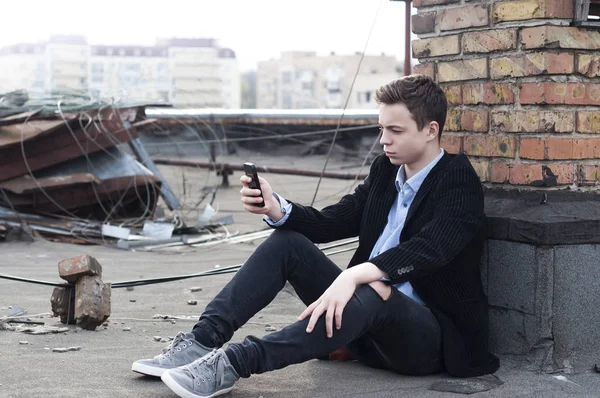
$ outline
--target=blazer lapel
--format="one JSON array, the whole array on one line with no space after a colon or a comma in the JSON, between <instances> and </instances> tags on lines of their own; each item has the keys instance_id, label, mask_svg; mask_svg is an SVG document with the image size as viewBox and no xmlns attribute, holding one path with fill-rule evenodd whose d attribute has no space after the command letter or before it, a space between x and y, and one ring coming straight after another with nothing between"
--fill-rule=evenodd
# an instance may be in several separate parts
<instances>
[{"instance_id":1,"label":"blazer lapel","mask_svg":"<svg viewBox=\"0 0 600 398\"><path fill-rule=\"evenodd\" d=\"M417 211L421 203L433 187L436 180L440 172L444 170L451 159L451 155L446 152L439 161L429 173L423 182L416 195L409 209L404 225L406 226L410 221Z\"/></svg>"}]
</instances>

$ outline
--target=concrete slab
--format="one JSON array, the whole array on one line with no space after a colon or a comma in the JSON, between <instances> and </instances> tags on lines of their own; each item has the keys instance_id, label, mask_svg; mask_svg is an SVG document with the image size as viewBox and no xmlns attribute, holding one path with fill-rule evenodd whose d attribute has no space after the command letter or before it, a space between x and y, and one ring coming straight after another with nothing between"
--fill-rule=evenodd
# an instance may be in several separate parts
<instances>
[{"instance_id":1,"label":"concrete slab","mask_svg":"<svg viewBox=\"0 0 600 398\"><path fill-rule=\"evenodd\" d=\"M555 355L563 361L558 365L568 368L572 366L573 362L594 363L600 360L600 349L598 345L600 334L597 323L589 321L592 319L600 319L600 297L597 293L600 276L600 245L573 245L555 247L555 282L555 288L553 304L554 314Z\"/></svg>"}]
</instances>

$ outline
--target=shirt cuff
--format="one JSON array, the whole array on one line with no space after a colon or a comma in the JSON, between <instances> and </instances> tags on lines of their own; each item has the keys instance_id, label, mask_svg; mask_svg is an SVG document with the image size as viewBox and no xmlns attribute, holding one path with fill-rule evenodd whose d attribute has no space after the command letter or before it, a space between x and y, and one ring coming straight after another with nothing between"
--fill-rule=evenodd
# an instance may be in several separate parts
<instances>
[{"instance_id":1,"label":"shirt cuff","mask_svg":"<svg viewBox=\"0 0 600 398\"><path fill-rule=\"evenodd\" d=\"M287 201L274 192L273 191L273 196L277 199L280 205L281 212L285 214L280 220L276 222L266 215L263 217L264 221L272 227L278 227L284 224L289 217L292 209L292 204Z\"/></svg>"}]
</instances>

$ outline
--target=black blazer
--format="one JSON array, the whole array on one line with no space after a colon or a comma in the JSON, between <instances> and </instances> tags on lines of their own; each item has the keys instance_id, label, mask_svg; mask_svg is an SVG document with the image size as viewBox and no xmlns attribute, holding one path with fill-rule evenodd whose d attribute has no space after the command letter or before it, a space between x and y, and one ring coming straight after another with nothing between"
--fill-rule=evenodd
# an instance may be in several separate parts
<instances>
[{"instance_id":1,"label":"black blazer","mask_svg":"<svg viewBox=\"0 0 600 398\"><path fill-rule=\"evenodd\" d=\"M410 281L415 291L437 318L441 326L445 368L450 375L461 377L469 377L496 372L500 360L488 352L488 313L487 298L483 292L479 268L485 236L484 198L480 180L466 156L446 153L429 173L416 195L409 210L398 246L384 252L369 261L387 273L392 283ZM359 245L348 267L368 261L370 253L386 224L388 214L397 195L395 180L398 168L381 154L374 160L368 176L353 194L344 196L338 203L319 210L294 203L289 218L280 228L298 231L315 243L322 243L359 236Z\"/></svg>"}]
</instances>

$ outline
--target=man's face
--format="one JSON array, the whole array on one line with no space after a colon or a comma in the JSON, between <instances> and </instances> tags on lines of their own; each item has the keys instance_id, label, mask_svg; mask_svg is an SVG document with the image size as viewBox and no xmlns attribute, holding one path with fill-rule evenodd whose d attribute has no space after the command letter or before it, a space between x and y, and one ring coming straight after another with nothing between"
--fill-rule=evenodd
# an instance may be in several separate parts
<instances>
[{"instance_id":1,"label":"man's face","mask_svg":"<svg viewBox=\"0 0 600 398\"><path fill-rule=\"evenodd\" d=\"M380 142L386 155L394 165L411 164L417 162L423 157L428 143L432 138L437 139L436 135L432 136L429 132L431 123L426 125L423 129L419 130L416 123L407 107L401 103L391 105L385 104L380 104L379 117L379 122L382 133Z\"/></svg>"}]
</instances>

